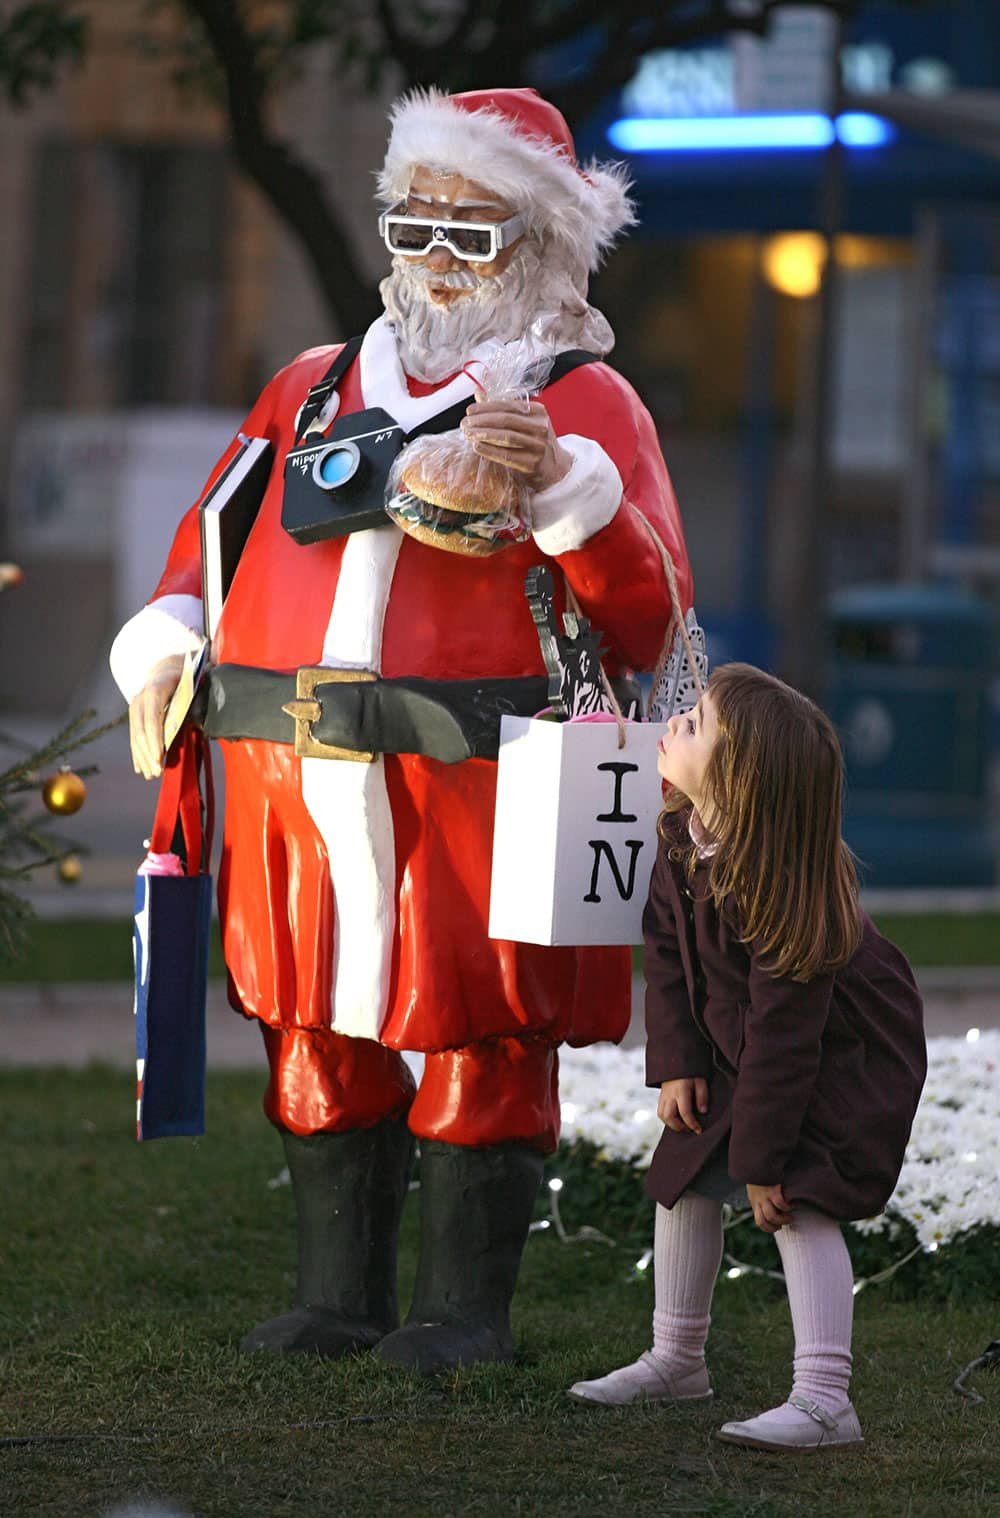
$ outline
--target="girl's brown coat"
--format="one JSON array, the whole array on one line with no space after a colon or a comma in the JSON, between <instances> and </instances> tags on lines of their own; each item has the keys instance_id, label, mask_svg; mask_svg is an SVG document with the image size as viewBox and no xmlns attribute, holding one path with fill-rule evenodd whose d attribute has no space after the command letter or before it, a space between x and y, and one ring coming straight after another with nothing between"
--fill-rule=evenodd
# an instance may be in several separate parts
<instances>
[{"instance_id":1,"label":"girl's brown coat","mask_svg":"<svg viewBox=\"0 0 1000 1518\"><path fill-rule=\"evenodd\" d=\"M709 1082L710 1103L701 1135L664 1129L648 1174L647 1190L662 1205L671 1206L728 1135L729 1171L735 1182L782 1185L787 1200L812 1204L839 1219L863 1218L880 1212L895 1186L927 1067L921 1003L907 960L864 916L862 942L850 962L837 972L804 983L768 975L751 946L739 942L732 899L719 914L707 892L707 866L699 865L689 880L684 863L670 857L671 842L688 839L684 825L670 818L667 840L661 840L644 918L647 1040L646 1079L651 1087L679 1077L703 1077Z\"/></svg>"}]
</instances>

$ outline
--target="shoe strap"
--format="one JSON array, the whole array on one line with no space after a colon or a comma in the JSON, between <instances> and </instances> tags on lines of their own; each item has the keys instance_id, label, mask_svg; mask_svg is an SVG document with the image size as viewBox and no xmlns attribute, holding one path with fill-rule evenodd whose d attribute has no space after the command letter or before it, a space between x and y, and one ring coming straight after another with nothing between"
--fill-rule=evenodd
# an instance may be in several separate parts
<instances>
[{"instance_id":1,"label":"shoe strap","mask_svg":"<svg viewBox=\"0 0 1000 1518\"><path fill-rule=\"evenodd\" d=\"M677 1393L677 1386L678 1376L667 1371L662 1367L653 1351L644 1351L640 1358L655 1374L670 1397L675 1397Z\"/></svg>"},{"instance_id":2,"label":"shoe strap","mask_svg":"<svg viewBox=\"0 0 1000 1518\"><path fill-rule=\"evenodd\" d=\"M828 1412L817 1403L794 1392L788 1399L788 1404L806 1413L825 1428L829 1433L837 1432L837 1422Z\"/></svg>"}]
</instances>

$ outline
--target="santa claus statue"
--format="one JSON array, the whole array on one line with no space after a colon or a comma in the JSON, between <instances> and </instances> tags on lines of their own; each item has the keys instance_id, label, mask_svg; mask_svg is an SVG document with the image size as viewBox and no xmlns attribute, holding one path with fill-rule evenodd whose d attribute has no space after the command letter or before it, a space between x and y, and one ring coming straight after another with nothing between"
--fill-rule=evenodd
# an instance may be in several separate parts
<instances>
[{"instance_id":1,"label":"santa claus statue","mask_svg":"<svg viewBox=\"0 0 1000 1518\"><path fill-rule=\"evenodd\" d=\"M604 638L610 677L654 667L673 617L668 575L649 523L671 556L683 612L692 601L681 523L652 420L627 382L603 361L614 334L586 297L588 276L634 216L621 166L579 166L565 119L532 89L454 94L418 91L396 104L379 191L392 270L381 286L384 312L355 344L308 350L269 381L240 430L271 442L275 464L213 638L206 730L221 741L227 801L218 898L232 1006L261 1024L271 1074L263 1105L284 1144L299 1224L297 1304L249 1332L243 1348L340 1356L369 1349L384 1360L425 1371L513 1356L509 1309L546 1155L558 1142L557 1047L620 1039L629 1020L630 958L627 949L547 947L490 939L487 929L499 714L545 706L544 667L524 583L534 565L551 569L560 610L570 592ZM368 408L382 408L408 438L450 422L481 461L503 466L521 486L522 531L433 532L408 531L404 516L305 542L282 526L287 452ZM134 765L150 779L163 771L163 715L186 653L203 641L199 519L194 508L182 519L155 595L115 639L111 665L129 705ZM477 378L506 347L529 336L556 361L548 381L531 399L480 400ZM396 1238L416 1140L419 1145L421 1226L416 1291L402 1327L397 1309ZM400 1050L425 1055L418 1088ZM241 447L235 438L212 479Z\"/></svg>"}]
</instances>

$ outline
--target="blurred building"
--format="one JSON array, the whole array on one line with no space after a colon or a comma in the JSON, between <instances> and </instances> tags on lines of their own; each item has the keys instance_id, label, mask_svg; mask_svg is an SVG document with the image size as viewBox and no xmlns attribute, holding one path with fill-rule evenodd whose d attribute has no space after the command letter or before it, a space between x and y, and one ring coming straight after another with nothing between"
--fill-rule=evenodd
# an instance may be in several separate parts
<instances>
[{"instance_id":1,"label":"blurred building","mask_svg":"<svg viewBox=\"0 0 1000 1518\"><path fill-rule=\"evenodd\" d=\"M334 331L299 247L260 195L232 165L222 114L195 91L180 92L170 77L183 35L176 10L90 0L91 40L84 67L19 112L0 104L0 211L0 326L5 334L0 372L0 558L15 557L27 571L23 585L0 599L0 709L57 713L79 708L121 618L151 593L173 527L265 379L304 348L351 334ZM282 128L328 184L373 279L385 261L374 227L371 174L384 152L386 103L332 87L329 59L318 54L307 76L291 86L282 102Z\"/></svg>"},{"instance_id":2,"label":"blurred building","mask_svg":"<svg viewBox=\"0 0 1000 1518\"><path fill-rule=\"evenodd\" d=\"M698 606L715 632L715 652L794 666L795 644L819 629L817 589L946 573L995 598L1000 574L1000 9L964 0L913 9L870 3L838 38L835 18L813 5L778 8L767 42L740 36L680 51L647 54L632 82L591 122L583 147L601 154L614 146L631 161L641 202L642 227L602 274L596 295L615 325L630 371L653 405L684 510L698 586ZM832 224L838 230L830 332L823 334L819 292L827 246L819 232ZM839 183L828 180L829 118L835 86L841 98ZM820 364L826 364L827 395L818 392ZM839 82L832 62L841 41Z\"/></svg>"},{"instance_id":3,"label":"blurred building","mask_svg":"<svg viewBox=\"0 0 1000 1518\"><path fill-rule=\"evenodd\" d=\"M631 83L594 119L586 146L599 151L609 142L630 157L641 198L642 230L603 275L598 292L658 417L684 513L711 658L762 662L821 696L839 727L849 771L844 830L870 886L991 886L997 877L996 789L1000 736L996 633L1000 596L1000 9L968 0L917 7L864 4L848 27L817 5L777 8L766 42L742 35L714 45L646 55Z\"/></svg>"},{"instance_id":4,"label":"blurred building","mask_svg":"<svg viewBox=\"0 0 1000 1518\"><path fill-rule=\"evenodd\" d=\"M810 6L780 7L768 42L746 37L645 57L633 81L578 133L581 153L630 158L643 222L598 278L593 293L619 334L615 357L652 407L685 514L701 609L720 653L783 664L817 598L802 563L821 553L824 586L924 575L945 567L992 595L1000 578L1000 161L987 131L964 147L941 131L940 108L970 90L988 101L1000 93L1000 12L969 0L913 9L866 4L843 40L843 84L856 117L889 126L845 133L822 511L816 511L817 374L823 339L818 292L823 263L824 130L835 40L829 14ZM6 338L0 374L0 554L24 561L26 584L0 599L0 707L60 713L78 703L116 625L150 590L173 525L263 380L304 347L350 335L333 329L301 252L260 196L232 166L221 114L170 80L177 13L89 0L94 32L85 68L20 113L2 111L0 309ZM322 54L282 100L282 129L323 175L373 279L385 265L372 214L371 173L383 156L386 102L337 85ZM812 143L723 146L729 126L773 118L811 121ZM892 119L900 99L934 116L919 127ZM710 149L697 143L707 122L721 135ZM674 139L657 147L656 123L672 125Z\"/></svg>"}]
</instances>

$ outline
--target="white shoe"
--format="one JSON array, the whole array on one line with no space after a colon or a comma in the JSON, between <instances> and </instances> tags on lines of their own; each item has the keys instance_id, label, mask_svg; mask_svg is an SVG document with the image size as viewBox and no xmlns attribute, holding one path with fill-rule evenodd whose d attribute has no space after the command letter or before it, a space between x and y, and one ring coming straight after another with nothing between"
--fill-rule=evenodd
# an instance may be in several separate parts
<instances>
[{"instance_id":1,"label":"white shoe","mask_svg":"<svg viewBox=\"0 0 1000 1518\"><path fill-rule=\"evenodd\" d=\"M793 1393L788 1399L789 1405L809 1416L783 1421L760 1416L741 1422L726 1423L718 1432L717 1437L724 1441L765 1450L797 1450L803 1452L861 1446L864 1442L855 1410L850 1403L837 1415L832 1415L813 1401Z\"/></svg>"},{"instance_id":2,"label":"white shoe","mask_svg":"<svg viewBox=\"0 0 1000 1518\"><path fill-rule=\"evenodd\" d=\"M707 1400L713 1396L706 1366L702 1364L691 1371L675 1374L669 1372L652 1352L647 1351L635 1362L596 1380L576 1382L567 1392L570 1397L582 1403L610 1405L627 1405L640 1401L663 1400Z\"/></svg>"}]
</instances>

